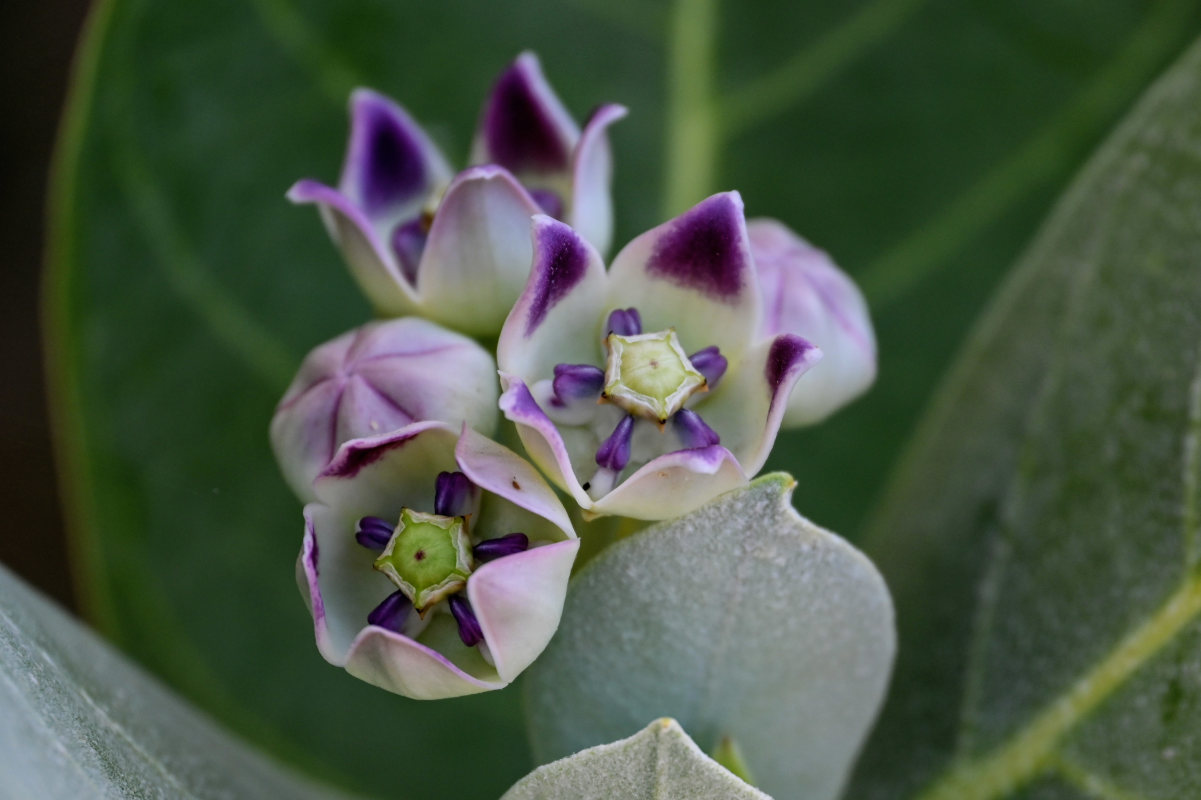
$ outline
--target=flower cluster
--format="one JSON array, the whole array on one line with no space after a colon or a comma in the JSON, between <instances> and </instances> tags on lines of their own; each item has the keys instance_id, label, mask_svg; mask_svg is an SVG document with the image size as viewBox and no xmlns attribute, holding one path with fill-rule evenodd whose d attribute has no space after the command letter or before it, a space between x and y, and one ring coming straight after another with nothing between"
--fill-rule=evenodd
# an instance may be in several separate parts
<instances>
[{"instance_id":1,"label":"flower cluster","mask_svg":"<svg viewBox=\"0 0 1201 800\"><path fill-rule=\"evenodd\" d=\"M455 175L434 143L398 104L368 89L352 94L349 144L337 188L303 179L288 194L295 203L314 203L353 275L381 317L312 350L281 401L271 425L271 439L282 473L307 507L297 579L314 619L318 649L326 659L367 682L413 698L449 697L503 687L538 656L557 629L583 523L601 515L650 521L678 517L745 483L763 467L779 429L818 422L865 390L875 377L876 352L866 304L852 281L824 254L773 220L746 220L738 192L720 193L632 240L605 266L613 225L607 128L626 113L620 105L601 105L580 129L549 86L534 55L526 53L500 74L481 114L468 168ZM524 449L525 457L490 437Z\"/></svg>"}]
</instances>

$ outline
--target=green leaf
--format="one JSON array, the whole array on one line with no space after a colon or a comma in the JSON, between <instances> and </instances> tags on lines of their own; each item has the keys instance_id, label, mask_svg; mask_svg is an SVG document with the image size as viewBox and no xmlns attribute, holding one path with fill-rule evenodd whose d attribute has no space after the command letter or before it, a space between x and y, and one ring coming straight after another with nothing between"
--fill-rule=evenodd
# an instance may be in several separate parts
<instances>
[{"instance_id":1,"label":"green leaf","mask_svg":"<svg viewBox=\"0 0 1201 800\"><path fill-rule=\"evenodd\" d=\"M1176 798L1201 796L1201 550L1201 50L1199 43L1153 87L1072 185L968 344L893 483L867 545L897 598L901 651L891 697L850 792L852 797L981 800L1012 797Z\"/></svg>"},{"instance_id":2,"label":"green leaf","mask_svg":"<svg viewBox=\"0 0 1201 800\"><path fill-rule=\"evenodd\" d=\"M716 752L727 737L740 749L747 770L761 788L778 798L835 798L883 698L895 646L891 603L885 586L872 564L849 544L798 516L789 503L793 482L788 475L770 475L680 518L653 526L602 551L572 579L560 629L548 649L527 673L526 710L535 754L542 762L629 734L659 715L679 719L707 752Z\"/></svg>"},{"instance_id":3,"label":"green leaf","mask_svg":"<svg viewBox=\"0 0 1201 800\"><path fill-rule=\"evenodd\" d=\"M83 797L244 797L331 798L343 796L294 776L231 737L132 664L0 565L0 709L0 793L7 797L71 800Z\"/></svg>"},{"instance_id":4,"label":"green leaf","mask_svg":"<svg viewBox=\"0 0 1201 800\"><path fill-rule=\"evenodd\" d=\"M538 768L507 791L501 800L559 800L566 797L575 800L609 800L616 797L625 800L694 800L698 798L727 798L731 800L770 800L768 796L748 785L704 754L674 719L660 719L628 738L608 744L601 744Z\"/></svg>"},{"instance_id":5,"label":"green leaf","mask_svg":"<svg viewBox=\"0 0 1201 800\"><path fill-rule=\"evenodd\" d=\"M335 178L345 141L347 92L361 82L397 96L457 159L465 158L480 102L494 74L523 47L538 50L550 79L579 118L595 103L618 99L633 111L615 130L618 243L662 220L661 189L692 169L710 177L680 195L740 187L753 214L779 215L865 280L875 301L883 355L881 379L871 397L827 426L784 437L772 464L799 476L798 503L813 519L852 532L955 340L1067 171L1149 77L1199 27L1201 12L1190 0L1115 0L1103 4L977 3L926 0L724 3L708 25L686 25L691 6L584 0L549 2L380 3L373 0L98 0L80 56L58 156L51 226L46 315L59 445L80 595L88 616L127 652L240 732L312 770L393 796L428 796L438 788L425 765L456 753L466 735L478 767L463 775L464 793L493 797L524 773L528 763L514 690L427 706L382 695L321 662L291 572L301 535L299 510L272 464L265 431L273 407L307 349L363 321L368 312L311 209L291 208L281 195L297 177ZM675 136L687 128L697 102L715 139L706 164L678 159ZM392 742L405 778L361 765L367 742ZM688 100L690 66L700 62L712 77L699 100Z\"/></svg>"}]
</instances>

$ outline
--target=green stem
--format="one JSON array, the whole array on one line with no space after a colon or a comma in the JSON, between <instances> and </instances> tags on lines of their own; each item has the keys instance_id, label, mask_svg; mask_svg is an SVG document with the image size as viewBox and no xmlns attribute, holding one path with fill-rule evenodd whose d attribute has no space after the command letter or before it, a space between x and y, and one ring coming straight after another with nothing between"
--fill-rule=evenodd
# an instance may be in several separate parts
<instances>
[{"instance_id":1,"label":"green stem","mask_svg":"<svg viewBox=\"0 0 1201 800\"><path fill-rule=\"evenodd\" d=\"M718 147L720 136L714 92L714 72L716 41L717 0L676 0L669 27L666 139L666 163L664 215L668 217L677 214L711 193L715 180Z\"/></svg>"}]
</instances>

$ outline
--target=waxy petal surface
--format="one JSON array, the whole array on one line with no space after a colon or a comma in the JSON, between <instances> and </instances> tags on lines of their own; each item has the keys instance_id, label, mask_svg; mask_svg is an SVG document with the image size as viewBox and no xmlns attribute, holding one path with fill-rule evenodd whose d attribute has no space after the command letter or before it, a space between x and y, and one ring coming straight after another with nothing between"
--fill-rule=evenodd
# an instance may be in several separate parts
<instances>
[{"instance_id":1,"label":"waxy petal surface","mask_svg":"<svg viewBox=\"0 0 1201 800\"><path fill-rule=\"evenodd\" d=\"M628 114L626 107L614 104L607 104L596 109L587 121L572 159L572 188L568 222L602 254L608 251L612 243L613 221L612 197L610 189L612 176L612 155L608 135L608 127Z\"/></svg>"},{"instance_id":2,"label":"waxy petal surface","mask_svg":"<svg viewBox=\"0 0 1201 800\"><path fill-rule=\"evenodd\" d=\"M727 491L746 485L749 473L724 446L709 447L676 451L657 457L643 466L592 505L591 510L595 513L649 520L671 519L689 512Z\"/></svg>"}]
</instances>

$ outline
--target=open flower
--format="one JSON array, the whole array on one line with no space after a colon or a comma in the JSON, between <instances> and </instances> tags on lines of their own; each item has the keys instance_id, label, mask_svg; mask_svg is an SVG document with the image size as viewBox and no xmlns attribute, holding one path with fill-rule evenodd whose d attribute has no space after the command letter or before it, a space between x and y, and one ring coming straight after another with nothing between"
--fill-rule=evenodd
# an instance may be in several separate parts
<instances>
[{"instance_id":1,"label":"open flower","mask_svg":"<svg viewBox=\"0 0 1201 800\"><path fill-rule=\"evenodd\" d=\"M343 442L362 437L383 434L418 421L440 420L457 426L464 422L477 430L491 432L498 422L496 372L494 358L473 340L423 319L406 318L368 323L311 350L277 408L269 429L273 449L285 479L303 501L313 500L312 480L326 468Z\"/></svg>"},{"instance_id":2,"label":"open flower","mask_svg":"<svg viewBox=\"0 0 1201 800\"><path fill-rule=\"evenodd\" d=\"M852 279L839 269L825 252L811 245L781 223L769 218L748 221L750 248L755 264L764 304L760 336L769 337L786 332L800 335L822 348L824 356L792 393L783 421L783 427L796 427L819 422L863 393L874 381L876 373L876 343L866 301Z\"/></svg>"},{"instance_id":3,"label":"open flower","mask_svg":"<svg viewBox=\"0 0 1201 800\"><path fill-rule=\"evenodd\" d=\"M287 194L296 203L317 203L332 238L342 251L355 279L380 313L391 316L418 314L474 335L494 335L524 285L531 258L528 229L530 215L544 212L568 221L602 250L608 247L612 226L610 184L611 160L606 128L626 113L620 105L598 107L581 132L547 82L533 53L524 53L500 75L483 110L473 146L472 163L483 164L455 175L433 142L401 107L382 95L366 89L355 90L350 100L351 134L338 188L302 179Z\"/></svg>"},{"instance_id":4,"label":"open flower","mask_svg":"<svg viewBox=\"0 0 1201 800\"><path fill-rule=\"evenodd\" d=\"M435 699L476 693L506 686L540 654L558 627L570 571L579 545L562 504L534 468L514 453L464 426L461 436L444 423L422 421L387 435L348 442L313 485L319 501L305 507L306 533L297 566L298 582L313 615L318 648L327 661L374 685L415 699Z\"/></svg>"},{"instance_id":5,"label":"open flower","mask_svg":"<svg viewBox=\"0 0 1201 800\"><path fill-rule=\"evenodd\" d=\"M793 383L821 356L818 349L797 335L783 333L764 341L759 338L761 303L740 196L733 192L712 196L684 214L636 238L616 256L607 274L596 250L568 226L542 215L533 220L534 261L528 284L502 329L497 354L502 380L501 410L514 422L529 456L588 512L657 520L686 513L721 493L741 485L761 468L773 444Z\"/></svg>"}]
</instances>

